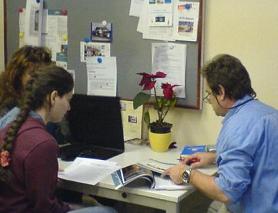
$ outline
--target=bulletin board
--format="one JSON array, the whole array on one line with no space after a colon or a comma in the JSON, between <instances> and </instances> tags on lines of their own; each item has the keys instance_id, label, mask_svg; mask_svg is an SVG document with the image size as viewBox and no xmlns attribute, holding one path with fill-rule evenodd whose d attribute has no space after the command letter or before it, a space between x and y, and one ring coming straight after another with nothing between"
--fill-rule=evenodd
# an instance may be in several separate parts
<instances>
[{"instance_id":1,"label":"bulletin board","mask_svg":"<svg viewBox=\"0 0 278 213\"><path fill-rule=\"evenodd\" d=\"M44 7L48 9L54 9L67 10L68 14L68 69L75 69L75 78L76 82L75 89L75 93L82 94L86 94L87 90L87 76L85 63L80 61L80 42L86 37L90 37L90 22L101 22L105 20L112 23L113 29L113 40L111 44L111 56L117 57L117 96L125 100L131 100L142 89L137 85L141 78L135 73L144 72L151 72L151 51L152 43L164 41L142 39L142 34L137 31L138 18L129 16L130 0L45 0ZM192 0L200 3L198 31L197 42L190 42L178 41L173 43L187 44L186 74L185 78L186 98L178 98L176 106L186 108L201 109L201 80L200 69L202 62L203 20L203 8L204 10L203 0ZM6 30L5 28L7 58L9 59L14 51L18 48L19 44L18 40L19 32L19 9L25 7L25 1L11 0L5 0Z\"/></svg>"}]
</instances>

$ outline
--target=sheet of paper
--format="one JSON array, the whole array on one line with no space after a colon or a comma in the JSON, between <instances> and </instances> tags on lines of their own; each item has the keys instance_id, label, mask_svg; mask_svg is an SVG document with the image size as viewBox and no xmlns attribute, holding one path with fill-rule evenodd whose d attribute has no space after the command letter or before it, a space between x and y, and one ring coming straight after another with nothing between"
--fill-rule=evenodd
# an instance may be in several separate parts
<instances>
[{"instance_id":1,"label":"sheet of paper","mask_svg":"<svg viewBox=\"0 0 278 213\"><path fill-rule=\"evenodd\" d=\"M67 16L67 12L63 10L45 10L45 19L43 34L43 42L44 46L46 46L51 50L52 54L52 60L55 61L59 61L64 62L65 58L67 61L68 40Z\"/></svg>"},{"instance_id":2,"label":"sheet of paper","mask_svg":"<svg viewBox=\"0 0 278 213\"><path fill-rule=\"evenodd\" d=\"M20 10L19 8L19 47L21 47L25 45L25 35L24 37L25 31L25 12L26 12L25 8L21 8Z\"/></svg>"},{"instance_id":3,"label":"sheet of paper","mask_svg":"<svg viewBox=\"0 0 278 213\"><path fill-rule=\"evenodd\" d=\"M184 184L178 185L173 182L170 178L166 177L163 178L157 175L154 176L155 180L155 185L154 189L157 190L167 190L171 191L174 190L178 190L193 189L193 186L189 184Z\"/></svg>"},{"instance_id":4,"label":"sheet of paper","mask_svg":"<svg viewBox=\"0 0 278 213\"><path fill-rule=\"evenodd\" d=\"M174 15L175 13L174 22L174 26L175 30L174 37L176 40L195 41L197 40L198 25L199 17L199 2L191 2L187 1L179 0L176 6L175 5L175 10Z\"/></svg>"},{"instance_id":5,"label":"sheet of paper","mask_svg":"<svg viewBox=\"0 0 278 213\"><path fill-rule=\"evenodd\" d=\"M103 56L107 57L110 56L110 43L98 42L80 42L80 58L81 62L86 62L86 61L88 57L97 56Z\"/></svg>"},{"instance_id":6,"label":"sheet of paper","mask_svg":"<svg viewBox=\"0 0 278 213\"><path fill-rule=\"evenodd\" d=\"M159 40L170 41L174 41L173 36L173 28L171 25L170 27L164 26L163 27L159 26L150 26L147 24L149 19L148 16L149 16L148 9L148 0L145 0L142 9L139 19L137 29L137 31L143 33L143 39L150 39Z\"/></svg>"},{"instance_id":7,"label":"sheet of paper","mask_svg":"<svg viewBox=\"0 0 278 213\"><path fill-rule=\"evenodd\" d=\"M117 80L117 70L116 57L97 57L93 56L95 57L88 57L87 60L86 64L87 68L87 94L89 95L106 96L116 96Z\"/></svg>"},{"instance_id":8,"label":"sheet of paper","mask_svg":"<svg viewBox=\"0 0 278 213\"><path fill-rule=\"evenodd\" d=\"M140 14L139 13L139 18L137 27L137 31L143 33L144 29L144 25L146 24L147 20L148 11L147 10L148 4L148 0L144 0L143 3Z\"/></svg>"},{"instance_id":9,"label":"sheet of paper","mask_svg":"<svg viewBox=\"0 0 278 213\"><path fill-rule=\"evenodd\" d=\"M41 37L42 27L43 7L43 0L38 1L34 0L26 0L26 5L24 26L25 28L24 30L25 34L24 39L25 37L25 44L37 46L41 46Z\"/></svg>"},{"instance_id":10,"label":"sheet of paper","mask_svg":"<svg viewBox=\"0 0 278 213\"><path fill-rule=\"evenodd\" d=\"M186 44L166 43L152 43L152 72L155 73L159 71L165 72L167 74L166 78L161 79L157 79L158 85L161 85L161 83L168 83L174 85L181 85L174 88L175 93L177 97L182 98L186 98L185 84L186 62ZM158 95L162 95L162 88L157 89Z\"/></svg>"},{"instance_id":11,"label":"sheet of paper","mask_svg":"<svg viewBox=\"0 0 278 213\"><path fill-rule=\"evenodd\" d=\"M151 39L155 40L170 41L174 41L173 34L173 27L149 27L147 25L143 31L143 39Z\"/></svg>"},{"instance_id":12,"label":"sheet of paper","mask_svg":"<svg viewBox=\"0 0 278 213\"><path fill-rule=\"evenodd\" d=\"M124 137L124 141L130 140L136 138L141 139L142 127L143 107L143 106L138 107L135 111L135 109L133 109L133 101L131 101L121 100L121 112L123 125Z\"/></svg>"},{"instance_id":13,"label":"sheet of paper","mask_svg":"<svg viewBox=\"0 0 278 213\"><path fill-rule=\"evenodd\" d=\"M148 25L151 26L172 26L173 22L173 0L149 0L148 5Z\"/></svg>"},{"instance_id":14,"label":"sheet of paper","mask_svg":"<svg viewBox=\"0 0 278 213\"><path fill-rule=\"evenodd\" d=\"M130 5L129 15L132 16L134 16L139 17L141 12L142 7L144 2L144 0L131 0Z\"/></svg>"},{"instance_id":15,"label":"sheet of paper","mask_svg":"<svg viewBox=\"0 0 278 213\"><path fill-rule=\"evenodd\" d=\"M94 185L96 184L104 178L120 168L120 166L118 166L116 162L101 160L86 158L79 158L79 157L75 159L71 165L67 167L64 171L59 171L58 176L61 179L73 181L87 184Z\"/></svg>"}]
</instances>

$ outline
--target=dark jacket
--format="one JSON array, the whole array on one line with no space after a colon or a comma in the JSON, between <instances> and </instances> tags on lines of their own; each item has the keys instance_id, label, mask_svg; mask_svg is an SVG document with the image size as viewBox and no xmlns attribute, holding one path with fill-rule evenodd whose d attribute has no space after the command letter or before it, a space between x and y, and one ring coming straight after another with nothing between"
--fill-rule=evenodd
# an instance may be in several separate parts
<instances>
[{"instance_id":1,"label":"dark jacket","mask_svg":"<svg viewBox=\"0 0 278 213\"><path fill-rule=\"evenodd\" d=\"M56 141L46 130L44 124L38 120L30 117L22 126L14 143L11 158L10 168L13 174L10 185L0 182L0 213L6 213L10 212L15 213L63 213L69 211L69 207L56 199L54 192L57 184L58 161L57 163L58 149ZM8 127L0 130L0 137L2 140Z\"/></svg>"}]
</instances>

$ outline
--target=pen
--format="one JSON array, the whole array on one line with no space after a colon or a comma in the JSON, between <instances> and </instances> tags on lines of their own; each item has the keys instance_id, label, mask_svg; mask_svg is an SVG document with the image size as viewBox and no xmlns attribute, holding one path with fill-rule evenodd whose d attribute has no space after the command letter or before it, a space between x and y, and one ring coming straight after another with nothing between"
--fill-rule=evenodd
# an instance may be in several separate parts
<instances>
[{"instance_id":1,"label":"pen","mask_svg":"<svg viewBox=\"0 0 278 213\"><path fill-rule=\"evenodd\" d=\"M190 166L192 163L198 162L201 161L197 158L192 158L185 163ZM181 157L176 160L179 160L180 162L185 160L185 158Z\"/></svg>"}]
</instances>

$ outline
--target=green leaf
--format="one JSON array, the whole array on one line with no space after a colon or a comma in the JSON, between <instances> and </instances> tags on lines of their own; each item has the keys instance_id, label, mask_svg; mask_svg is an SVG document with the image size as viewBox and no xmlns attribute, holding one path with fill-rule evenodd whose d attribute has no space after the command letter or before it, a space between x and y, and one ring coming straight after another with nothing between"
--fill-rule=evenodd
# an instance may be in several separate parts
<instances>
[{"instance_id":1,"label":"green leaf","mask_svg":"<svg viewBox=\"0 0 278 213\"><path fill-rule=\"evenodd\" d=\"M161 110L161 109L163 105L163 98L159 97L157 97L157 100L156 109Z\"/></svg>"},{"instance_id":2,"label":"green leaf","mask_svg":"<svg viewBox=\"0 0 278 213\"><path fill-rule=\"evenodd\" d=\"M147 102L149 101L147 100L149 100L151 96L148 94L141 92L139 92L135 97L133 100L133 108L136 109Z\"/></svg>"},{"instance_id":3,"label":"green leaf","mask_svg":"<svg viewBox=\"0 0 278 213\"><path fill-rule=\"evenodd\" d=\"M166 108L167 107L171 107L173 102L173 99L169 100L166 100L165 103Z\"/></svg>"},{"instance_id":4,"label":"green leaf","mask_svg":"<svg viewBox=\"0 0 278 213\"><path fill-rule=\"evenodd\" d=\"M176 98L173 98L170 102L170 107L174 107L176 103Z\"/></svg>"}]
</instances>

